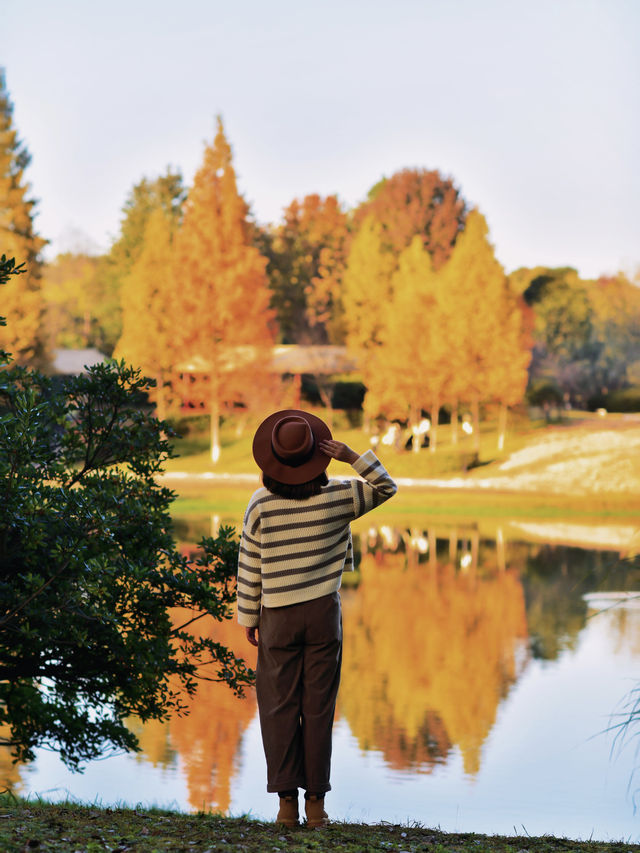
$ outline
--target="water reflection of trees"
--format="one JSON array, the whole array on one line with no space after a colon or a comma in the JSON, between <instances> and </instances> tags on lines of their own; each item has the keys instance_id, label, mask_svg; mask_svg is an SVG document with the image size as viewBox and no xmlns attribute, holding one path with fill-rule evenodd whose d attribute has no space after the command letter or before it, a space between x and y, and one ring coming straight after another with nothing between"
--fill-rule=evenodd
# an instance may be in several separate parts
<instances>
[{"instance_id":1,"label":"water reflection of trees","mask_svg":"<svg viewBox=\"0 0 640 853\"><path fill-rule=\"evenodd\" d=\"M166 724L145 724L137 731L144 759L167 766L179 756L186 778L190 805L197 809L214 809L224 812L229 810L231 782L237 770L237 762L243 734L256 712L255 694L251 690L243 700L237 699L226 685L215 682L201 681L195 698L187 700L188 714L175 716ZM224 623L212 623L209 635L249 661L250 665L255 666L255 655L246 640L243 628L231 621ZM174 617L177 624L186 621L184 612L175 612Z\"/></svg>"},{"instance_id":2,"label":"water reflection of trees","mask_svg":"<svg viewBox=\"0 0 640 853\"><path fill-rule=\"evenodd\" d=\"M640 568L622 559L615 552L587 550L575 547L542 544L529 547L525 563L520 572L525 596L530 637L530 647L534 657L549 660L556 659L563 649L573 649L587 619L587 605L583 597L585 593L593 591L621 591L640 588ZM625 643L631 638L626 636Z\"/></svg>"},{"instance_id":3,"label":"water reflection of trees","mask_svg":"<svg viewBox=\"0 0 640 853\"><path fill-rule=\"evenodd\" d=\"M583 594L593 590L640 589L640 568L632 572L613 554L565 547L509 542L499 527L493 536L481 535L476 525L461 524L454 526L378 527L353 538L359 571L346 577L343 592L345 642L343 675L338 711L347 721L362 750L379 750L392 768L428 772L458 749L468 775L479 771L483 744L494 725L499 705L520 674L530 654L551 659L574 644L589 615ZM187 716L173 718L169 723L134 724L142 747L141 759L161 768L180 766L187 779L190 806L228 810L243 736L256 711L254 694L238 701L226 686L203 681ZM255 656L237 623L212 624L216 638L255 665ZM623 611L615 619L616 640L623 648L640 645L636 622ZM19 769L8 762L0 767L2 778L16 785ZM197 535L214 531L217 519L205 519ZM265 773L261 763L256 772Z\"/></svg>"},{"instance_id":4,"label":"water reflection of trees","mask_svg":"<svg viewBox=\"0 0 640 853\"><path fill-rule=\"evenodd\" d=\"M460 750L466 772L473 775L480 767L482 746L494 724L499 705L531 655L550 660L574 646L588 619L596 616L584 599L585 592L640 590L640 561L621 560L614 552L508 541L500 527L487 535L471 524L443 525L403 527L381 526L353 536L358 571L345 577L343 593L345 642L343 677L338 706L363 750L380 750L391 767L426 772L446 761L453 750ZM243 736L256 711L254 695L238 701L225 685L203 682L187 716L135 726L142 749L140 759L163 769L179 765L186 776L191 807L227 810ZM606 617L615 646L640 655L638 615L621 608ZM219 640L255 665L255 655L235 621L211 626ZM5 786L20 789L20 769L5 751L0 753L0 777ZM218 519L204 519L192 539L215 530ZM256 772L265 773L261 762Z\"/></svg>"},{"instance_id":5,"label":"water reflection of trees","mask_svg":"<svg viewBox=\"0 0 640 853\"><path fill-rule=\"evenodd\" d=\"M516 678L525 657L517 655L527 636L524 600L517 572L497 567L496 556L481 563L481 545L477 532L440 541L433 531L382 531L368 534L359 569L361 580L358 591L344 591L345 641L343 676L339 705L362 749L379 748L393 767L429 769L446 758L453 745L460 749L466 772L473 774L479 770L481 747L493 725L499 702Z\"/></svg>"}]
</instances>

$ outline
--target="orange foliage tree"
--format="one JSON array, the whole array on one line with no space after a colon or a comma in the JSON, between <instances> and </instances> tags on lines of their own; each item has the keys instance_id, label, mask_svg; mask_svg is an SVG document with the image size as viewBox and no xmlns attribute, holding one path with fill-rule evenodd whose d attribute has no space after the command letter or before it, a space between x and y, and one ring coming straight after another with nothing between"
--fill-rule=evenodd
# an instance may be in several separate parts
<instances>
[{"instance_id":1,"label":"orange foliage tree","mask_svg":"<svg viewBox=\"0 0 640 853\"><path fill-rule=\"evenodd\" d=\"M189 800L193 808L201 809L213 808L225 812L229 809L231 782L237 768L242 737L257 711L255 692L251 689L242 700L234 696L225 685L214 681L202 681L194 698L185 697L187 713L173 718L170 722L170 744L180 755L186 769ZM243 628L233 621L213 625L208 635L246 659L248 665L255 667L256 653L247 644ZM187 621L189 613L176 611L175 620Z\"/></svg>"},{"instance_id":2,"label":"orange foliage tree","mask_svg":"<svg viewBox=\"0 0 640 853\"><path fill-rule=\"evenodd\" d=\"M438 270L447 260L465 221L466 205L458 190L450 179L442 177L438 171L421 169L403 169L373 187L367 200L358 209L355 218L357 226L370 214L382 225L385 242L396 256L407 247L416 235L420 236L425 248L430 254L434 268Z\"/></svg>"},{"instance_id":3,"label":"orange foliage tree","mask_svg":"<svg viewBox=\"0 0 640 853\"><path fill-rule=\"evenodd\" d=\"M40 254L47 241L36 234L34 227L34 209L36 202L28 198L29 188L24 173L30 162L30 154L19 139L13 124L13 107L6 89L4 73L0 68L0 254L17 258L26 265L24 275L12 276L2 289L2 313L8 321L6 326L0 327L0 347L11 353L16 363L29 363L40 368L47 360L46 337L44 327L44 303L42 298L40 277L41 263Z\"/></svg>"},{"instance_id":4,"label":"orange foliage tree","mask_svg":"<svg viewBox=\"0 0 640 853\"><path fill-rule=\"evenodd\" d=\"M256 243L269 261L267 269L272 296L272 304L276 312L283 343L310 344L340 343L343 337L341 296L341 286L348 238L347 217L335 195L324 197L312 193L300 200L294 200L284 211L284 221L278 226L257 232Z\"/></svg>"},{"instance_id":5,"label":"orange foliage tree","mask_svg":"<svg viewBox=\"0 0 640 853\"><path fill-rule=\"evenodd\" d=\"M199 365L206 377L208 403L211 419L211 457L216 462L220 454L219 423L223 407L248 406L253 394L267 383L268 350L274 339L273 315L269 307L270 296L265 272L266 260L252 243L253 234L248 217L248 206L238 191L230 147L225 136L222 121L218 118L216 135L213 144L205 147L203 163L196 174L186 202L183 222L176 239L177 257L177 283L180 299L173 319L177 349L180 355L179 369L188 373L192 364Z\"/></svg>"}]
</instances>

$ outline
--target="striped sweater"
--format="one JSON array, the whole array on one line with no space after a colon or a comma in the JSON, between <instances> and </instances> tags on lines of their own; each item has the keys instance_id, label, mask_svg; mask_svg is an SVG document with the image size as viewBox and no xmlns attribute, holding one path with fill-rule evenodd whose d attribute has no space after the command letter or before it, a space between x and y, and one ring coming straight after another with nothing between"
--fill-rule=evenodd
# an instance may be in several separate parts
<instances>
[{"instance_id":1,"label":"striped sweater","mask_svg":"<svg viewBox=\"0 0 640 853\"><path fill-rule=\"evenodd\" d=\"M238 622L247 627L258 626L261 603L267 607L279 607L310 600L339 590L342 572L353 570L353 555L350 522L376 507L394 495L398 488L372 450L368 451L353 462L353 468L363 479L341 480L331 479L319 495L300 501L278 497L263 487L257 490L251 498L244 517L238 564Z\"/></svg>"}]
</instances>

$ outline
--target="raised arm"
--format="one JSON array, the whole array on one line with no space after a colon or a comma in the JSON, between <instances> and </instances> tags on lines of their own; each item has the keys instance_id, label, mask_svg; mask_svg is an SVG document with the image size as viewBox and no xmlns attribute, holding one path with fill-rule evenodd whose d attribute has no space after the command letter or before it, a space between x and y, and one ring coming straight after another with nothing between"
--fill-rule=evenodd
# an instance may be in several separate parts
<instances>
[{"instance_id":1,"label":"raised arm","mask_svg":"<svg viewBox=\"0 0 640 853\"><path fill-rule=\"evenodd\" d=\"M333 440L327 440L320 443L319 448L332 458L351 464L355 470L364 480L355 480L352 485L352 491L354 503L354 518L358 518L381 504L393 496L397 490L397 486L373 451L369 450L360 455L344 443Z\"/></svg>"}]
</instances>

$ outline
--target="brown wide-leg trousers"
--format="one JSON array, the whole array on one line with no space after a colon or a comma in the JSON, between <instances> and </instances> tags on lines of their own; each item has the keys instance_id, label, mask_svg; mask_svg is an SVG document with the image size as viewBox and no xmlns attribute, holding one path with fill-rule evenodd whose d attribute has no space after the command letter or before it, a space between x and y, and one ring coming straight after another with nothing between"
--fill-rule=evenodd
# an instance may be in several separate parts
<instances>
[{"instance_id":1,"label":"brown wide-leg trousers","mask_svg":"<svg viewBox=\"0 0 640 853\"><path fill-rule=\"evenodd\" d=\"M258 630L257 696L262 736L267 765L267 792L281 792L299 788L320 794L330 790L330 775L332 727L340 675L342 652L342 621L339 592L308 601L279 608L262 608Z\"/></svg>"}]
</instances>

